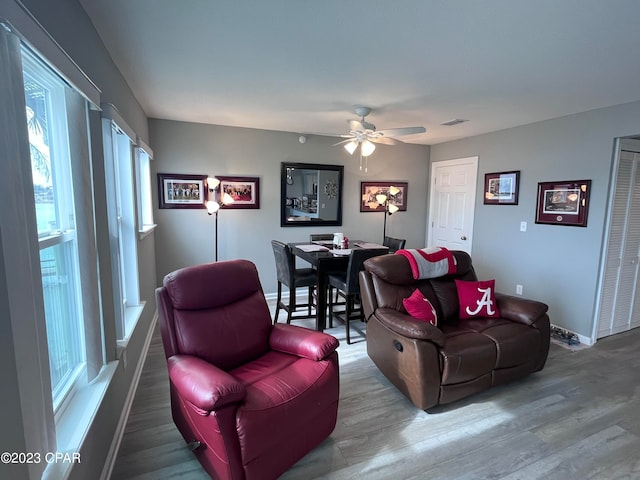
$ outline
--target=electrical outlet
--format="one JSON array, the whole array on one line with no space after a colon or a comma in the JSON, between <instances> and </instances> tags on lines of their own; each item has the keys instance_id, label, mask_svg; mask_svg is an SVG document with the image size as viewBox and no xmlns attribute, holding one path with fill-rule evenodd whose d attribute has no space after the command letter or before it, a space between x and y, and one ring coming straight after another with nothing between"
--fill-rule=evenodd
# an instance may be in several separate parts
<instances>
[{"instance_id":1,"label":"electrical outlet","mask_svg":"<svg viewBox=\"0 0 640 480\"><path fill-rule=\"evenodd\" d=\"M517 284L516 287L516 294L521 295L523 294L523 285Z\"/></svg>"}]
</instances>

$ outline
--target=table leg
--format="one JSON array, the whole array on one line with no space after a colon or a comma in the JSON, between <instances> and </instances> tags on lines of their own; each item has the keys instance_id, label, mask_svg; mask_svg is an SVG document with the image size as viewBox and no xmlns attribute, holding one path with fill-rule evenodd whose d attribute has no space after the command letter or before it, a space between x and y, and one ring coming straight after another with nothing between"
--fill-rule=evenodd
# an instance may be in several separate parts
<instances>
[{"instance_id":1,"label":"table leg","mask_svg":"<svg viewBox=\"0 0 640 480\"><path fill-rule=\"evenodd\" d=\"M325 262L320 262L317 266L317 276L318 280L317 285L317 296L316 319L316 330L321 332L325 330L326 326L326 319L327 299L326 295L327 289L327 272L323 264Z\"/></svg>"}]
</instances>

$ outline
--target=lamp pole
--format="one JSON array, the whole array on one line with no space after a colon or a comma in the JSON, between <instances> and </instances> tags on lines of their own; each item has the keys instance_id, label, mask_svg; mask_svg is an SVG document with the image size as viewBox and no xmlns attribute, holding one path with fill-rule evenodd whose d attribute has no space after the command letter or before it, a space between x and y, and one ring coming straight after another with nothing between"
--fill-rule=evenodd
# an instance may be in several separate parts
<instances>
[{"instance_id":1,"label":"lamp pole","mask_svg":"<svg viewBox=\"0 0 640 480\"><path fill-rule=\"evenodd\" d=\"M387 216L391 215L400 209L394 204L390 203L400 191L397 187L391 185L387 193L385 194L381 194L376 196L376 200L380 203L384 205L384 213L383 236L383 245L386 237L386 232Z\"/></svg>"},{"instance_id":2,"label":"lamp pole","mask_svg":"<svg viewBox=\"0 0 640 480\"><path fill-rule=\"evenodd\" d=\"M386 237L386 231L387 217L389 213L388 207L388 203L389 201L387 198L387 201L385 203L384 215L383 232L383 244Z\"/></svg>"},{"instance_id":3,"label":"lamp pole","mask_svg":"<svg viewBox=\"0 0 640 480\"><path fill-rule=\"evenodd\" d=\"M216 211L215 214L215 262L218 262L218 211Z\"/></svg>"},{"instance_id":4,"label":"lamp pole","mask_svg":"<svg viewBox=\"0 0 640 480\"><path fill-rule=\"evenodd\" d=\"M215 262L218 262L218 216L220 208L226 205L230 205L234 202L234 198L226 192L220 191L220 180L214 177L209 177L207 180L207 187L209 191L208 200L206 204L207 211L209 215L215 214Z\"/></svg>"}]
</instances>

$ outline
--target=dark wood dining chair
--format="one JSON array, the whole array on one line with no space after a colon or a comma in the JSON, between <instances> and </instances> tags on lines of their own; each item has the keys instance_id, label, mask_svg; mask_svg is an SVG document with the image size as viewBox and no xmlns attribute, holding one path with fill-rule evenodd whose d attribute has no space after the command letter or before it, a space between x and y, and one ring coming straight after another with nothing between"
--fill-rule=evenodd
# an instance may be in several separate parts
<instances>
[{"instance_id":1,"label":"dark wood dining chair","mask_svg":"<svg viewBox=\"0 0 640 480\"><path fill-rule=\"evenodd\" d=\"M383 245L389 247L389 253L394 253L398 250L405 249L406 239L401 239L385 236L384 238Z\"/></svg>"},{"instance_id":2,"label":"dark wood dining chair","mask_svg":"<svg viewBox=\"0 0 640 480\"><path fill-rule=\"evenodd\" d=\"M345 324L346 330L346 338L347 344L351 344L350 333L350 320L364 319L359 299L359 272L363 270L365 260L375 256L383 255L388 253L388 249L366 249L353 249L350 255L347 271L330 274L328 278L329 290L329 327L332 327L333 319L334 316ZM333 300L333 289L337 289L337 295L344 298L345 311L333 311L336 304Z\"/></svg>"},{"instance_id":3,"label":"dark wood dining chair","mask_svg":"<svg viewBox=\"0 0 640 480\"><path fill-rule=\"evenodd\" d=\"M277 291L276 310L274 316L274 324L278 322L278 317L281 309L287 312L287 325L294 319L309 318L315 315L312 311L312 307L315 308L314 297L314 289L317 284L317 272L311 268L296 268L295 263L295 258L287 244L273 239L271 242L275 260L278 284ZM296 293L298 287L308 287L308 296L307 303L301 304L297 304ZM289 290L289 299L288 303L283 302L282 297L282 287L284 284ZM293 314L300 309L307 309L306 314L296 315Z\"/></svg>"}]
</instances>

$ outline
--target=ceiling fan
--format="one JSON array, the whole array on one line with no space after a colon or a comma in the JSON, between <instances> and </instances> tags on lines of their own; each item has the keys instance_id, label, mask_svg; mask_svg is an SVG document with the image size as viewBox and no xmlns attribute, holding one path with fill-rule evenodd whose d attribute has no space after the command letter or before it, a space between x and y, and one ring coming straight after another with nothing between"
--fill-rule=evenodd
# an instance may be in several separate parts
<instances>
[{"instance_id":1,"label":"ceiling fan","mask_svg":"<svg viewBox=\"0 0 640 480\"><path fill-rule=\"evenodd\" d=\"M360 120L348 120L350 132L339 136L346 139L334 144L334 146L341 145L352 155L360 146L360 151L361 157L367 157L375 151L375 143L390 145L395 145L404 143L394 137L422 133L426 132L425 128L421 126L376 130L376 126L364 120L371 111L369 107L356 107L355 112L360 118Z\"/></svg>"}]
</instances>

